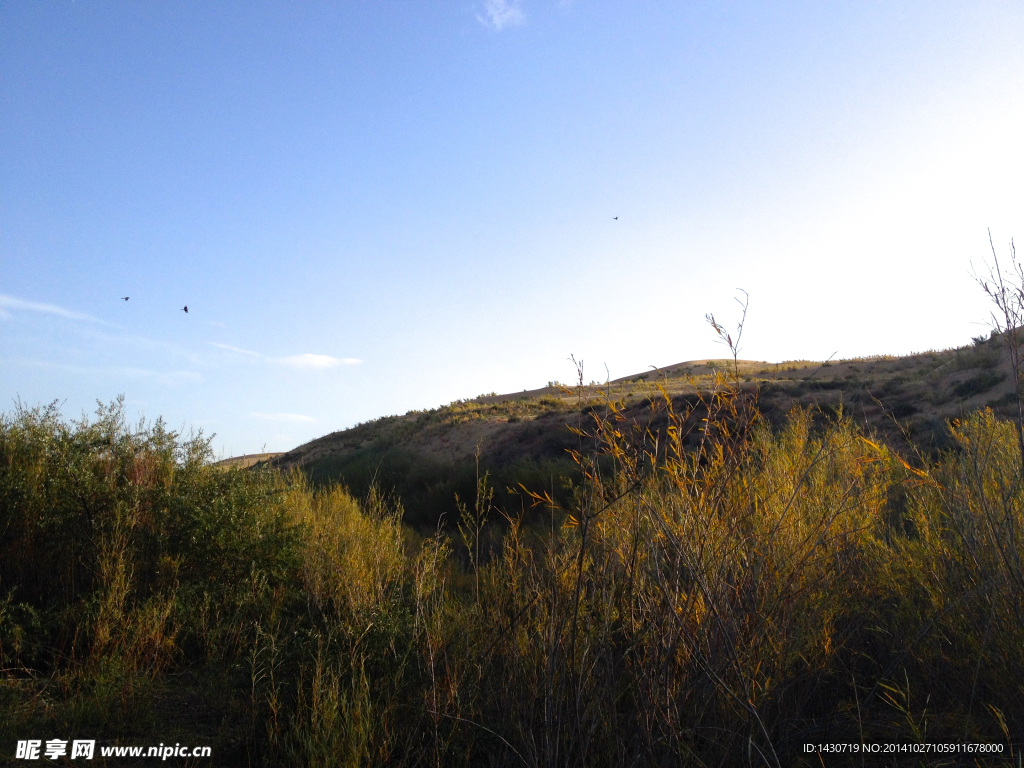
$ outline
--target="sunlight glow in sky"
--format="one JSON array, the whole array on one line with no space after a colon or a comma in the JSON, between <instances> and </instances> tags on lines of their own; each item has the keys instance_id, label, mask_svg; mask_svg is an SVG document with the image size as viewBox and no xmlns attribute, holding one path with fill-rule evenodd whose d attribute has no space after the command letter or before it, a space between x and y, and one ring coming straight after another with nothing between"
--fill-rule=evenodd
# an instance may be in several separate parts
<instances>
[{"instance_id":1,"label":"sunlight glow in sky","mask_svg":"<svg viewBox=\"0 0 1024 768\"><path fill-rule=\"evenodd\" d=\"M703 316L734 323L738 287L751 294L742 357L774 361L910 352L961 345L984 331L989 308L969 272L989 255L987 228L1004 257L1011 237L1024 237L1024 5L1009 3L683 3L511 0L286 3L41 1L0 4L0 392L4 410L58 400L71 418L123 393L132 416L164 417L173 428L203 428L222 455L285 449L358 422L489 392L518 391L573 377L570 354L584 361L585 378L617 377L690 359L724 356Z\"/></svg>"}]
</instances>

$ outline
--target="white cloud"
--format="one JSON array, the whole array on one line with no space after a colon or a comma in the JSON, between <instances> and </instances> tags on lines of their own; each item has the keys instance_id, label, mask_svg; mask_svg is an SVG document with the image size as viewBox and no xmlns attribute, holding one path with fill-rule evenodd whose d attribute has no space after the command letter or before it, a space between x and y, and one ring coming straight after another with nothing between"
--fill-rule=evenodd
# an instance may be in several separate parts
<instances>
[{"instance_id":1,"label":"white cloud","mask_svg":"<svg viewBox=\"0 0 1024 768\"><path fill-rule=\"evenodd\" d=\"M278 362L291 367L305 369L324 369L336 367L340 365L353 365L361 363L361 360L353 358L345 358L341 359L325 355L310 354L308 353L279 358Z\"/></svg>"},{"instance_id":2,"label":"white cloud","mask_svg":"<svg viewBox=\"0 0 1024 768\"><path fill-rule=\"evenodd\" d=\"M314 369L320 370L337 367L343 365L358 365L364 361L356 358L337 358L330 356L310 353L293 355L276 358L272 358L257 352L215 342L207 342L212 346L231 352L281 364L292 368L309 370Z\"/></svg>"},{"instance_id":3,"label":"white cloud","mask_svg":"<svg viewBox=\"0 0 1024 768\"><path fill-rule=\"evenodd\" d=\"M50 304L27 301L4 295L0 295L0 310L5 318L10 317L9 309L29 311L55 315L66 319L83 321L108 325L112 324L86 314L72 311Z\"/></svg>"},{"instance_id":4,"label":"white cloud","mask_svg":"<svg viewBox=\"0 0 1024 768\"><path fill-rule=\"evenodd\" d=\"M212 342L208 342L213 346L222 349L245 355L259 357L264 357L256 352L228 345Z\"/></svg>"},{"instance_id":5,"label":"white cloud","mask_svg":"<svg viewBox=\"0 0 1024 768\"><path fill-rule=\"evenodd\" d=\"M250 413L248 417L268 421L298 423L296 422L307 423L316 423L315 419L301 414L281 413Z\"/></svg>"},{"instance_id":6,"label":"white cloud","mask_svg":"<svg viewBox=\"0 0 1024 768\"><path fill-rule=\"evenodd\" d=\"M500 32L504 27L519 25L525 22L525 16L521 7L521 0L483 0L483 7L484 15L477 14L477 18L481 23Z\"/></svg>"}]
</instances>

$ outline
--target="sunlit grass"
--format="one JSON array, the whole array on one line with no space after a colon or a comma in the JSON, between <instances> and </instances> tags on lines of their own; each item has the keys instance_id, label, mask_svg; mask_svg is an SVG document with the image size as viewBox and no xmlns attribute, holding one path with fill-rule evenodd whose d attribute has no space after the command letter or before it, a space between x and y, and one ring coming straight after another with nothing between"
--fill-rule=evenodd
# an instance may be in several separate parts
<instances>
[{"instance_id":1,"label":"sunlit grass","mask_svg":"<svg viewBox=\"0 0 1024 768\"><path fill-rule=\"evenodd\" d=\"M983 411L953 425L954 449L939 455L901 456L844 416L797 409L775 430L757 414L756 391L717 372L692 388L701 395L684 406L648 381L648 417L639 422L615 388L590 387L504 408L525 418L555 408L575 414L578 476L568 502L558 504L543 487L519 489L537 505L522 516L498 513L485 470L478 473L476 498L463 499L431 536L404 527L400 501L375 492L359 500L339 486L314 487L300 475L212 467L207 440L183 439L160 424L127 425L118 404L102 409L93 422L67 423L52 409L22 410L4 417L0 427L0 740L5 750L26 733L184 736L195 742L200 721L227 763L277 765L820 765L801 749L808 742L996 741L1016 761L1024 735L1024 501L1014 427ZM494 405L464 402L423 418L473 419ZM831 758L828 765L860 764L860 758Z\"/></svg>"}]
</instances>

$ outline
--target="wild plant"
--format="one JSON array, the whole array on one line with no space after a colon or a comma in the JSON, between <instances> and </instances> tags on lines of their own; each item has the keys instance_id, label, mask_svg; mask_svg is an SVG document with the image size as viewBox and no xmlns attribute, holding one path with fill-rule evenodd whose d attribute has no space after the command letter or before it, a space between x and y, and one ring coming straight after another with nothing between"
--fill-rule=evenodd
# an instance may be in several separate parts
<instances>
[{"instance_id":1,"label":"wild plant","mask_svg":"<svg viewBox=\"0 0 1024 768\"><path fill-rule=\"evenodd\" d=\"M576 386L559 400L571 403L577 480L561 504L552 488L519 489L535 509L497 515L487 469L478 464L474 504L455 503L458 519L425 537L403 525L399 501L375 490L359 501L339 486L315 486L300 475L214 468L204 439L182 440L159 424L128 427L116 403L91 422L65 423L55 409L22 410L0 422L0 732L6 737L32 720L70 727L87 721L105 734L138 733L148 707L198 668L209 682L194 693L211 699L223 687L222 713L244 742L236 763L272 765L818 765L802 744L819 741L983 741L1003 744L1003 755L976 761L993 765L1020 757L1024 706L1024 513L1016 426L983 411L952 424L950 452L905 458L843 413L796 409L775 429L759 413L757 387L743 380L734 348L733 363L681 396L651 376L642 408L618 390Z\"/></svg>"},{"instance_id":2,"label":"wild plant","mask_svg":"<svg viewBox=\"0 0 1024 768\"><path fill-rule=\"evenodd\" d=\"M988 234L993 260L992 264L985 263L986 274L980 275L974 270L974 279L995 305L996 310L990 314L993 337L1000 336L1004 342L1009 358L1017 406L1015 415L1021 474L1024 479L1024 404L1021 399L1021 345L1024 341L1024 275L1024 265L1018 262L1013 241L1010 242L1010 263L1005 271L999 259L989 230Z\"/></svg>"}]
</instances>

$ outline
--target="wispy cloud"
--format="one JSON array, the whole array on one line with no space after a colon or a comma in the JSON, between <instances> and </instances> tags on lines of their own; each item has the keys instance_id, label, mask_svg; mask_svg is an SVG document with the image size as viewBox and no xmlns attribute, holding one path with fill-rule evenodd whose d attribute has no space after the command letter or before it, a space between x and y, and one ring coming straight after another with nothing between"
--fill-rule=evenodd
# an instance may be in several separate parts
<instances>
[{"instance_id":1,"label":"wispy cloud","mask_svg":"<svg viewBox=\"0 0 1024 768\"><path fill-rule=\"evenodd\" d=\"M212 346L231 352L286 366L291 368L309 370L320 370L332 368L344 365L358 365L364 361L356 358L338 358L326 355L307 353L274 358L257 352L220 343L208 342Z\"/></svg>"},{"instance_id":2,"label":"wispy cloud","mask_svg":"<svg viewBox=\"0 0 1024 768\"><path fill-rule=\"evenodd\" d=\"M521 5L521 0L483 0L483 15L477 13L477 19L484 25L500 31L507 26L515 26L524 23L525 17Z\"/></svg>"},{"instance_id":3,"label":"wispy cloud","mask_svg":"<svg viewBox=\"0 0 1024 768\"><path fill-rule=\"evenodd\" d=\"M301 414L281 413L250 413L248 417L268 421L298 423L316 423L315 419Z\"/></svg>"},{"instance_id":4,"label":"wispy cloud","mask_svg":"<svg viewBox=\"0 0 1024 768\"><path fill-rule=\"evenodd\" d=\"M259 357L265 357L256 352L220 343L209 342L210 345L222 349L245 355Z\"/></svg>"},{"instance_id":5,"label":"wispy cloud","mask_svg":"<svg viewBox=\"0 0 1024 768\"><path fill-rule=\"evenodd\" d=\"M324 369L336 367L342 365L355 365L361 363L361 360L353 358L337 358L325 355L311 354L304 354L294 355L278 358L277 362L294 368L307 369Z\"/></svg>"},{"instance_id":6,"label":"wispy cloud","mask_svg":"<svg viewBox=\"0 0 1024 768\"><path fill-rule=\"evenodd\" d=\"M4 295L0 295L0 317L8 318L12 315L9 310L20 310L55 315L66 319L96 323L114 327L112 324L84 313L74 312L52 304L27 301Z\"/></svg>"}]
</instances>

